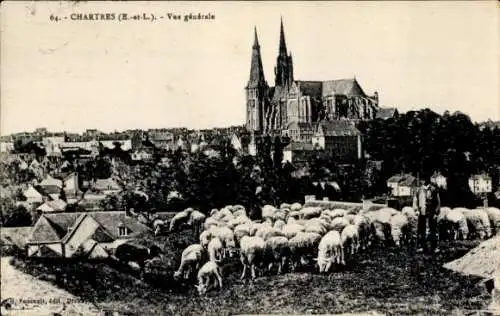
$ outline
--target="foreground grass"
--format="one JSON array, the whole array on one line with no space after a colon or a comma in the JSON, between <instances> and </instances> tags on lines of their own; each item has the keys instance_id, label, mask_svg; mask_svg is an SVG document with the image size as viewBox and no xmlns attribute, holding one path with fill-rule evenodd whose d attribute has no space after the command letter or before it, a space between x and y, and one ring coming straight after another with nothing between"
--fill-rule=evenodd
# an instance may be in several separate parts
<instances>
[{"instance_id":1,"label":"foreground grass","mask_svg":"<svg viewBox=\"0 0 500 316\"><path fill-rule=\"evenodd\" d=\"M236 262L230 262L224 265L224 289L213 291L202 297L197 295L191 281L181 284L172 280L171 274L178 265L181 250L196 239L188 234L177 235L157 239L171 256L163 261L158 273L147 275L144 281L137 279L131 271L108 263L55 262L47 263L27 260L15 259L13 263L17 268L45 279L84 299L96 302L99 306L131 311L144 315L216 315L270 313L290 314L305 313L334 313L361 312L373 310L392 315L424 314L431 315L450 315L454 309L483 309L489 302L489 297L480 290L477 278L461 276L440 267L444 263L460 257L477 244L477 242L450 243L442 246L443 252L434 259L412 253L405 249L372 249L356 257L347 268L327 275L319 275L313 271L305 271L280 275L263 276L253 281L240 281L241 266Z\"/></svg>"}]
</instances>

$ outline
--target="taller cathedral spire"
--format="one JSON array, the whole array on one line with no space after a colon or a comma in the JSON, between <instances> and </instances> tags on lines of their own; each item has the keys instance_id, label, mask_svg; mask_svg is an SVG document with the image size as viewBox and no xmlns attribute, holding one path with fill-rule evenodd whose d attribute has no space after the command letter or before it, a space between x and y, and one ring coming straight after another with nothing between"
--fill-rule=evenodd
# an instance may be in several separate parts
<instances>
[{"instance_id":1,"label":"taller cathedral spire","mask_svg":"<svg viewBox=\"0 0 500 316\"><path fill-rule=\"evenodd\" d=\"M283 20L281 17L280 31L280 35L279 52L277 59L277 64L275 68L275 86L287 86L291 84L294 80L293 75L293 67L291 53L289 57L287 54L287 50L284 31Z\"/></svg>"}]
</instances>

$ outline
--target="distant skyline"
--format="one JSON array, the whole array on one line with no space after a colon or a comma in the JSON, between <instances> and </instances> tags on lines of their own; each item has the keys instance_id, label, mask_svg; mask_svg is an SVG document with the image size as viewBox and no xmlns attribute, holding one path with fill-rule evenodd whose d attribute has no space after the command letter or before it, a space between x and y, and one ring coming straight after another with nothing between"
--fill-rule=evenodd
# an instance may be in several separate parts
<instances>
[{"instance_id":1,"label":"distant skyline","mask_svg":"<svg viewBox=\"0 0 500 316\"><path fill-rule=\"evenodd\" d=\"M287 47L293 54L295 80L322 80L356 78L367 94L379 91L381 107L396 107L403 112L429 107L437 113L461 111L469 115L474 121L500 120L500 12L496 1L472 2L202 2L48 2L42 3L13 1L1 3L1 91L0 134L4 135L44 127L51 131L83 132L87 129L97 129L106 132L117 130L184 127L198 129L245 124L245 101L244 88L249 78L251 52L255 26L258 33L266 79L269 85L274 86L274 69L278 52L280 17L283 17ZM170 21L166 18L158 22L78 21L65 20L53 23L49 18L51 13L63 16L73 13L109 13L113 12L166 14L212 13L216 19L208 21Z\"/></svg>"}]
</instances>

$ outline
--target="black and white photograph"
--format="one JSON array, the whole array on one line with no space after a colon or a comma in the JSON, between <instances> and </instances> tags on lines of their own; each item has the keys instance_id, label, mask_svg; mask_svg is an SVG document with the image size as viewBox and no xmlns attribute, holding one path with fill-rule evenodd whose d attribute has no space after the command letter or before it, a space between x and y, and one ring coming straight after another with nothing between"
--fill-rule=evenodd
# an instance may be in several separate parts
<instances>
[{"instance_id":1,"label":"black and white photograph","mask_svg":"<svg viewBox=\"0 0 500 316\"><path fill-rule=\"evenodd\" d=\"M10 1L0 3L1 44L0 61L0 316L9 315L115 315L500 315L500 5L495 1Z\"/></svg>"}]
</instances>

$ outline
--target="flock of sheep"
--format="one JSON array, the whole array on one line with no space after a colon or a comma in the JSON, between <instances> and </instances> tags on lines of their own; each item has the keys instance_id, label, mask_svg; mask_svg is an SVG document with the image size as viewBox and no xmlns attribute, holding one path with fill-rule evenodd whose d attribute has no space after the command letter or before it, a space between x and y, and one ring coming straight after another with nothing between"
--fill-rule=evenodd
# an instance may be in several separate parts
<instances>
[{"instance_id":1,"label":"flock of sheep","mask_svg":"<svg viewBox=\"0 0 500 316\"><path fill-rule=\"evenodd\" d=\"M329 272L334 265L344 265L358 253L373 245L390 246L414 245L417 237L417 214L412 207L405 207L400 211L387 207L376 210L363 210L359 208L330 210L317 206L303 206L299 203L289 204L284 203L279 208L269 205L262 207L262 221L253 221L248 217L244 206L236 205L212 210L209 217L196 210L189 208L177 214L170 223L169 231L173 231L186 224L192 227L199 236L199 243L188 246L182 253L180 266L174 274L175 279L188 279L197 271L198 284L195 285L201 295L212 286L222 288L221 262L238 254L243 268L241 280L250 273L252 279L264 271L281 273L287 268L291 271L315 261L320 273ZM454 239L488 238L500 231L500 210L492 207L473 209L442 207L438 218L439 238L443 240ZM154 231L158 233L163 222L156 222Z\"/></svg>"}]
</instances>

